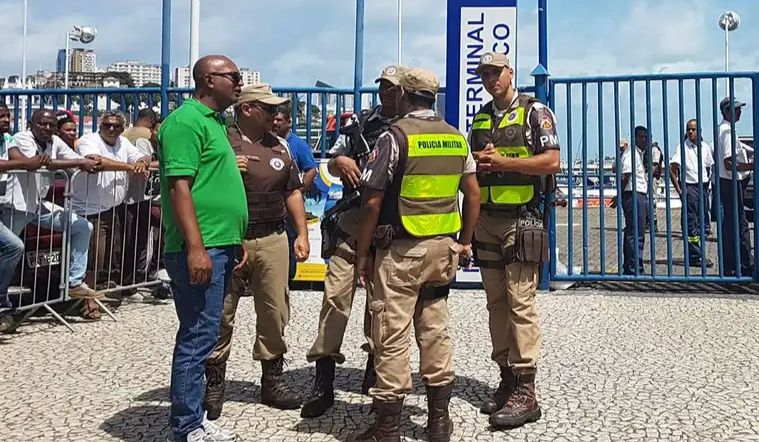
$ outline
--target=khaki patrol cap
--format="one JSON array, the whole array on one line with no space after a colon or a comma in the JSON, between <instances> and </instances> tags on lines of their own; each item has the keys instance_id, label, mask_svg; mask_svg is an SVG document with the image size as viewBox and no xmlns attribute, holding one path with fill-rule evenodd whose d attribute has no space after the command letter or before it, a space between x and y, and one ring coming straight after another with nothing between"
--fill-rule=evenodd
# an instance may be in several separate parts
<instances>
[{"instance_id":1,"label":"khaki patrol cap","mask_svg":"<svg viewBox=\"0 0 759 442\"><path fill-rule=\"evenodd\" d=\"M290 101L289 99L277 96L272 91L271 85L264 83L252 85L243 87L239 97L234 105L236 107L244 103L257 102L265 104L278 106L286 103Z\"/></svg>"},{"instance_id":2,"label":"khaki patrol cap","mask_svg":"<svg viewBox=\"0 0 759 442\"><path fill-rule=\"evenodd\" d=\"M380 76L375 80L375 83L379 83L380 81L384 80L388 81L394 85L399 85L400 81L403 74L408 68L398 65L392 65L387 67L382 71Z\"/></svg>"},{"instance_id":3,"label":"khaki patrol cap","mask_svg":"<svg viewBox=\"0 0 759 442\"><path fill-rule=\"evenodd\" d=\"M482 67L490 66L498 68L510 67L509 59L505 54L494 52L486 52L480 57L479 64L474 73L481 74Z\"/></svg>"},{"instance_id":4,"label":"khaki patrol cap","mask_svg":"<svg viewBox=\"0 0 759 442\"><path fill-rule=\"evenodd\" d=\"M401 86L410 92L424 93L433 97L438 93L439 87L439 81L436 75L431 71L421 68L407 68L407 70L403 72L399 84Z\"/></svg>"}]
</instances>

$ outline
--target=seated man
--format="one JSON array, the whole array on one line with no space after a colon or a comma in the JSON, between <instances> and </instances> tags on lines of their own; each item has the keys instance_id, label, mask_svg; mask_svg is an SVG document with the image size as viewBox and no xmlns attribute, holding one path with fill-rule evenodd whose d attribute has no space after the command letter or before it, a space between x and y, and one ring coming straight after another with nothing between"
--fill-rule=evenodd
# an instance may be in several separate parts
<instances>
[{"instance_id":1,"label":"seated man","mask_svg":"<svg viewBox=\"0 0 759 442\"><path fill-rule=\"evenodd\" d=\"M8 193L12 207L3 211L2 222L17 235L30 223L55 231L63 231L65 224L70 222L70 235L71 241L69 279L69 298L101 298L102 294L90 288L83 280L87 264L87 252L92 226L87 220L66 211L62 207L43 200L52 184L54 174L15 175L8 180ZM69 169L78 168L90 173L100 170L100 161L85 158L75 152L59 138L53 134L56 129L56 115L51 110L39 109L32 114L30 122L30 129L16 134L8 147L9 160L40 162L38 166L26 170L36 170L43 165L49 170Z\"/></svg>"},{"instance_id":2,"label":"seated man","mask_svg":"<svg viewBox=\"0 0 759 442\"><path fill-rule=\"evenodd\" d=\"M128 180L128 173L137 174L146 174L151 158L145 155L124 137L125 118L117 112L107 112L101 118L99 132L83 135L79 141L79 152L87 158L97 161L102 165L103 172L97 175L75 177L72 182L72 208L78 215L86 217L93 225L95 229L89 250L93 253L87 279L90 284L96 286L98 273L106 269L104 264L108 263L108 273L107 282L116 281L115 271L120 273L121 248L122 240L118 234L120 230L117 214L117 207L123 203L127 192Z\"/></svg>"},{"instance_id":3,"label":"seated man","mask_svg":"<svg viewBox=\"0 0 759 442\"><path fill-rule=\"evenodd\" d=\"M0 219L0 331L4 331L10 326L12 319L8 313L12 311L12 305L8 297L8 290L16 268L22 257L24 250L24 244ZM6 192L8 176L2 172L29 168L34 169L40 167L42 162L40 157L13 161L8 160L7 147L12 139L7 133L10 127L10 112L4 104L0 102L0 207L7 202Z\"/></svg>"}]
</instances>

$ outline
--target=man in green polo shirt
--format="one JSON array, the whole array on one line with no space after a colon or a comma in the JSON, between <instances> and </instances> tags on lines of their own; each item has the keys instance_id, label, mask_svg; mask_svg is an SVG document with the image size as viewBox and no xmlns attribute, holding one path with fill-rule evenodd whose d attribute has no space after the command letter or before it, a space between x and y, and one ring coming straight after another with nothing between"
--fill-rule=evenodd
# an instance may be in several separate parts
<instances>
[{"instance_id":1,"label":"man in green polo shirt","mask_svg":"<svg viewBox=\"0 0 759 442\"><path fill-rule=\"evenodd\" d=\"M220 114L240 96L241 76L235 63L225 56L207 56L198 60L193 68L194 96L166 118L158 133L160 170L162 195L169 200L162 205L164 224L166 230L164 262L170 276L179 324L173 356L170 393L171 403L170 423L176 441L232 441L237 437L233 433L222 429L205 419L202 406L205 364L217 341L223 303L235 262L235 255L244 236L248 220L247 203L241 175Z\"/></svg>"}]
</instances>

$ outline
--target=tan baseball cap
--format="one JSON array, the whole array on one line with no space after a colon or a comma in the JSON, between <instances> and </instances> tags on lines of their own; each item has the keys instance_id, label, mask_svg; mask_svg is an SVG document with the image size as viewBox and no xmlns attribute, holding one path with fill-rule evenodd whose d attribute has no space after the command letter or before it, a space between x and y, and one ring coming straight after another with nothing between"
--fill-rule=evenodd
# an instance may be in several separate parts
<instances>
[{"instance_id":1,"label":"tan baseball cap","mask_svg":"<svg viewBox=\"0 0 759 442\"><path fill-rule=\"evenodd\" d=\"M408 68L402 73L399 85L408 91L417 93L421 92L434 96L438 93L439 87L439 81L436 75L431 71L421 68Z\"/></svg>"},{"instance_id":2,"label":"tan baseball cap","mask_svg":"<svg viewBox=\"0 0 759 442\"><path fill-rule=\"evenodd\" d=\"M477 74L481 74L482 67L490 66L498 68L510 67L509 59L505 54L494 52L485 52L480 58L478 66L475 71Z\"/></svg>"},{"instance_id":3,"label":"tan baseball cap","mask_svg":"<svg viewBox=\"0 0 759 442\"><path fill-rule=\"evenodd\" d=\"M379 83L380 81L384 80L388 81L394 85L399 85L402 75L408 68L398 65L392 65L387 67L382 71L380 75L375 81L375 83Z\"/></svg>"},{"instance_id":4,"label":"tan baseball cap","mask_svg":"<svg viewBox=\"0 0 759 442\"><path fill-rule=\"evenodd\" d=\"M289 102L289 99L277 96L272 91L271 85L264 83L260 83L258 84L246 86L242 88L241 93L234 106L236 107L244 103L257 102L265 104L278 106Z\"/></svg>"}]
</instances>

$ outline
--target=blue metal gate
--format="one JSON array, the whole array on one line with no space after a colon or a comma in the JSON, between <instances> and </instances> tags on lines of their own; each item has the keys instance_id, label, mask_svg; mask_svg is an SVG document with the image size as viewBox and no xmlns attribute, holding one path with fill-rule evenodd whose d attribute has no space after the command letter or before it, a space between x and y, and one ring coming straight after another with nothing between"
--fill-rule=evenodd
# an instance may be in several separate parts
<instances>
[{"instance_id":1,"label":"blue metal gate","mask_svg":"<svg viewBox=\"0 0 759 442\"><path fill-rule=\"evenodd\" d=\"M567 200L567 207L554 207L550 231L553 254L550 266L550 279L560 281L603 281L746 282L757 281L759 254L741 256L740 220L738 204L725 205L724 197L733 198L747 190L749 194L745 209L750 215L749 248L756 252L759 243L753 227L757 224L757 196L753 189L753 180L713 180L704 184L698 192L698 233L689 235L686 216L680 216L687 204L684 189L679 197L670 179L670 160L676 152L684 159L684 134L687 120L696 119L703 139L698 141L698 169L709 154L709 147L719 145L718 126L722 120L719 105L724 96L734 97L747 104L750 110L740 122L731 124L731 146L734 151L737 140L752 145L759 129L759 114L754 106L759 102L759 72L742 73L702 73L566 78L551 79L549 90L550 104L557 115L566 161L559 177L559 197ZM623 138L629 137L629 150L635 146L635 126L645 126L649 135L641 147L646 151L657 140L663 153L664 176L658 180L652 175L655 169L651 154L642 156L647 174L646 217L652 225L644 235L645 226L638 223L637 204L632 204L631 223L625 222L621 188L620 151ZM644 271L636 265L633 272L623 272L625 224L632 239L643 237L646 244L641 258L637 247L632 248L634 262L644 261ZM705 258L693 265L688 256L689 243L701 250ZM726 261L735 256L737 272L731 274L726 271ZM715 218L709 222L710 201L714 206ZM734 119L736 110L731 107L728 119ZM737 172L735 160L732 164L733 178ZM758 166L751 160L754 175ZM620 203L612 208L614 196ZM725 218L733 220L730 226L725 224ZM631 155L634 171L636 155ZM654 222L658 217L659 233ZM681 165L680 180L685 172ZM714 193L710 199L709 186ZM715 160L722 161L721 153Z\"/></svg>"}]
</instances>

